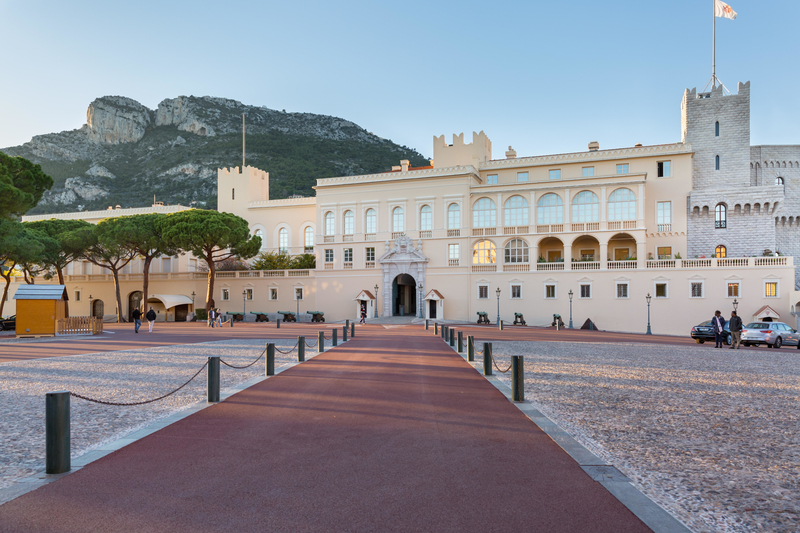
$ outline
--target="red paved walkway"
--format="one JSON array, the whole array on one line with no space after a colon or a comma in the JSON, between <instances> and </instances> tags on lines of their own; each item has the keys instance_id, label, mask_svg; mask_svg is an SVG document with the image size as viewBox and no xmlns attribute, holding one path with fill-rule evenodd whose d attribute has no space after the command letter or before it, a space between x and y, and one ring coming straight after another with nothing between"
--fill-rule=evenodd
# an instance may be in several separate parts
<instances>
[{"instance_id":1,"label":"red paved walkway","mask_svg":"<svg viewBox=\"0 0 800 533\"><path fill-rule=\"evenodd\" d=\"M484 379L432 334L421 334L419 328L364 328L353 342L319 356L130 445L74 473L0 507L0 531L52 532L121 531L443 531L548 531L637 532L649 530Z\"/></svg>"}]
</instances>

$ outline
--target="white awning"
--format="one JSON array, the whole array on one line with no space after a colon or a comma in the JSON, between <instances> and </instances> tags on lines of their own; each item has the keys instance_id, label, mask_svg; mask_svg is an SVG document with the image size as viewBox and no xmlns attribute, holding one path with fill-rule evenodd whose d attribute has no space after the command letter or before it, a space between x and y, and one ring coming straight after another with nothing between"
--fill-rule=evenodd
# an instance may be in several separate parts
<instances>
[{"instance_id":1,"label":"white awning","mask_svg":"<svg viewBox=\"0 0 800 533\"><path fill-rule=\"evenodd\" d=\"M157 294L148 295L148 300L155 299L160 301L164 305L167 310L178 305L187 304L192 304L192 300L188 297L183 295L173 295Z\"/></svg>"}]
</instances>

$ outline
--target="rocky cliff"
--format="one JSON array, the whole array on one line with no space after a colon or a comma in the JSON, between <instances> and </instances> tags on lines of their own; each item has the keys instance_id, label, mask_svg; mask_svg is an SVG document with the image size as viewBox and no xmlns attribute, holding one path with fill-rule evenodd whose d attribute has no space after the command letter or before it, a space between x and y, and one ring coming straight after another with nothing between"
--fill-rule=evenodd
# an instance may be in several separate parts
<instances>
[{"instance_id":1,"label":"rocky cliff","mask_svg":"<svg viewBox=\"0 0 800 533\"><path fill-rule=\"evenodd\" d=\"M271 197L280 198L295 194L313 195L312 187L319 178L388 170L402 159L410 159L413 165L424 165L428 162L416 151L381 138L344 119L307 113L290 113L245 104L225 98L184 96L163 100L154 111L128 97L107 96L94 100L88 107L86 124L77 130L36 136L29 143L1 150L11 155L20 155L40 164L54 179L56 185L30 214L102 208L117 204L127 207L148 205L154 197L168 203L216 207L216 168L241 165L241 120L244 113L247 126L247 162L271 173Z\"/></svg>"}]
</instances>

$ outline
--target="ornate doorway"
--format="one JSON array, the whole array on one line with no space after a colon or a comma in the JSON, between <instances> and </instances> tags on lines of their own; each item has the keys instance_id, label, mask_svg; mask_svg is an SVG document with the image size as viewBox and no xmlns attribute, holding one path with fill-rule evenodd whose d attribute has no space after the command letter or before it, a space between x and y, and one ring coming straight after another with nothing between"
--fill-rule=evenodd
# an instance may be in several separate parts
<instances>
[{"instance_id":1,"label":"ornate doorway","mask_svg":"<svg viewBox=\"0 0 800 533\"><path fill-rule=\"evenodd\" d=\"M104 314L104 302L98 299L93 301L92 306L92 316L98 318L103 318Z\"/></svg>"},{"instance_id":2,"label":"ornate doorway","mask_svg":"<svg viewBox=\"0 0 800 533\"><path fill-rule=\"evenodd\" d=\"M417 292L415 279L410 274L400 274L393 279L392 286L392 299L393 307L392 311L394 316L416 316L417 312L417 299L416 294Z\"/></svg>"},{"instance_id":3,"label":"ornate doorway","mask_svg":"<svg viewBox=\"0 0 800 533\"><path fill-rule=\"evenodd\" d=\"M128 311L128 320L131 321L133 320L132 315L133 310L138 307L144 314L142 307L143 291L136 291L129 294Z\"/></svg>"},{"instance_id":4,"label":"ornate doorway","mask_svg":"<svg viewBox=\"0 0 800 533\"><path fill-rule=\"evenodd\" d=\"M407 316L417 316L418 312L417 290L420 283L424 288L426 283L425 277L427 264L429 260L422 252L422 243L421 239L415 247L412 239L403 235L395 240L393 245L390 240L385 242L386 251L378 260L382 269L382 292L385 296L382 303L382 316L396 316L400 315L399 292L403 290L403 313ZM401 275L408 276L399 279Z\"/></svg>"}]
</instances>

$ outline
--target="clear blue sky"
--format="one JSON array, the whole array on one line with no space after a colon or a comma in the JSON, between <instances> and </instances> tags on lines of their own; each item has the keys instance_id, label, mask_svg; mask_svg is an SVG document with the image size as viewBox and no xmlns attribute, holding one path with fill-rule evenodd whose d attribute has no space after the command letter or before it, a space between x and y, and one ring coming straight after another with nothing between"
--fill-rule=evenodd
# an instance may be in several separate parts
<instances>
[{"instance_id":1,"label":"clear blue sky","mask_svg":"<svg viewBox=\"0 0 800 533\"><path fill-rule=\"evenodd\" d=\"M497 158L512 144L520 156L583 150L594 139L604 148L680 141L680 101L684 88L704 85L711 75L711 0L589 2L511 1L271 1L143 1L135 2L0 0L0 46L3 64L0 79L0 147L22 144L34 135L81 127L88 104L101 95L125 95L153 109L163 99L180 95L221 96L271 108L326 114L346 118L377 134L431 155L433 135L485 130L492 140ZM730 0L738 20L717 19L717 75L734 91L737 81L752 81L752 144L800 144L800 42L797 31L800 1Z\"/></svg>"}]
</instances>

